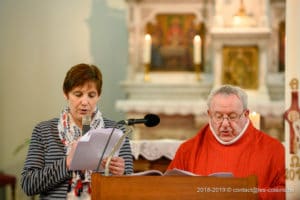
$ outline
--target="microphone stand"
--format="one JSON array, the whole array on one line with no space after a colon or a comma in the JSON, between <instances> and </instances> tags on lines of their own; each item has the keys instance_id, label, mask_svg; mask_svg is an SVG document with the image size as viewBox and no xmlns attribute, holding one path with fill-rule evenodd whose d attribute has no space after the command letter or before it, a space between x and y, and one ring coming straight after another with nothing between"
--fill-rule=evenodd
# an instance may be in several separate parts
<instances>
[{"instance_id":1,"label":"microphone stand","mask_svg":"<svg viewBox=\"0 0 300 200\"><path fill-rule=\"evenodd\" d=\"M118 141L114 146L108 157L105 167L105 171L104 175L107 176L109 176L109 167L111 160L113 156L116 152L119 148L120 149L121 146L125 138L129 135L130 131L128 131L126 130L124 134L120 137Z\"/></svg>"},{"instance_id":2,"label":"microphone stand","mask_svg":"<svg viewBox=\"0 0 300 200\"><path fill-rule=\"evenodd\" d=\"M111 132L104 148L98 163L97 165L96 172L100 171L99 170L100 164L101 166L101 162L103 159L104 155L109 143L113 133L116 127L117 126L114 126Z\"/></svg>"},{"instance_id":3,"label":"microphone stand","mask_svg":"<svg viewBox=\"0 0 300 200\"><path fill-rule=\"evenodd\" d=\"M110 134L109 135L109 136L104 148L98 163L97 165L96 172L98 172L102 161L106 150L107 150L108 145L110 141L115 129L116 129L117 125L120 124L124 123L124 120L117 122L113 127L113 128Z\"/></svg>"}]
</instances>

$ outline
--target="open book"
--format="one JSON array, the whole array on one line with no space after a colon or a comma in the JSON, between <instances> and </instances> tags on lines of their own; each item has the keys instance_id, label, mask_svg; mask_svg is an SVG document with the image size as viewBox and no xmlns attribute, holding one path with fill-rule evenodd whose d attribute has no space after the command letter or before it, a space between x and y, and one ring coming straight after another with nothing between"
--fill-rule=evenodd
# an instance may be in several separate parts
<instances>
[{"instance_id":1,"label":"open book","mask_svg":"<svg viewBox=\"0 0 300 200\"><path fill-rule=\"evenodd\" d=\"M164 173L158 170L148 170L131 174L128 176L203 176L201 175L195 174L191 172L175 168L174 169L170 169L165 171ZM210 174L207 176L224 177L233 177L233 174L230 172L217 172L215 173Z\"/></svg>"}]
</instances>

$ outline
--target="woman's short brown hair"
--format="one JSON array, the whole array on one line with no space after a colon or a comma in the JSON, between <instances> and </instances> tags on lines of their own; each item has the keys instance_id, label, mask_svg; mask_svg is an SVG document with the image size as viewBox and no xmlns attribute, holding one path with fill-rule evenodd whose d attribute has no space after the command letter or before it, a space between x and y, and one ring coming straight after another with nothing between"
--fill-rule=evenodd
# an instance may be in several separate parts
<instances>
[{"instance_id":1,"label":"woman's short brown hair","mask_svg":"<svg viewBox=\"0 0 300 200\"><path fill-rule=\"evenodd\" d=\"M65 77L63 85L63 90L65 94L68 94L73 88L78 86L82 86L87 82L91 81L95 83L98 94L100 95L102 91L102 74L100 70L94 65L84 64L86 63L82 63L74 66L70 68Z\"/></svg>"}]
</instances>

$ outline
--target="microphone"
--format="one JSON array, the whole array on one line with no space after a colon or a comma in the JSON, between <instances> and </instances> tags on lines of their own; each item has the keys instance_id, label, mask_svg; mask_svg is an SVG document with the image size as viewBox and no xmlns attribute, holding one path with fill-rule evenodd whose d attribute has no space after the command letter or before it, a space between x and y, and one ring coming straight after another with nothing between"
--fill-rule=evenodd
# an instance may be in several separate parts
<instances>
[{"instance_id":1,"label":"microphone","mask_svg":"<svg viewBox=\"0 0 300 200\"><path fill-rule=\"evenodd\" d=\"M159 116L158 116L154 114L149 114L145 115L143 119L132 119L124 120L119 123L124 124L131 126L129 125L132 125L142 123L146 126L149 127L153 127L159 124L160 123L160 119Z\"/></svg>"},{"instance_id":2,"label":"microphone","mask_svg":"<svg viewBox=\"0 0 300 200\"><path fill-rule=\"evenodd\" d=\"M82 136L86 134L90 129L91 117L90 115L85 115L83 116L82 117Z\"/></svg>"},{"instance_id":3,"label":"microphone","mask_svg":"<svg viewBox=\"0 0 300 200\"><path fill-rule=\"evenodd\" d=\"M143 123L148 127L153 127L159 124L160 123L160 119L157 115L153 114L148 114L143 118L145 119L133 119L123 120L116 123L115 124L109 136L105 146L99 160L97 167L95 171L98 172L102 161L108 145L110 141L111 137L118 125L123 125L121 124L130 125L128 126L133 125L139 123ZM125 132L121 138L119 140L114 146L108 157L108 159L105 167L105 171L104 175L107 176L109 175L109 165L112 158L116 151L121 148L121 145L122 143L129 134L129 131L125 131Z\"/></svg>"}]
</instances>

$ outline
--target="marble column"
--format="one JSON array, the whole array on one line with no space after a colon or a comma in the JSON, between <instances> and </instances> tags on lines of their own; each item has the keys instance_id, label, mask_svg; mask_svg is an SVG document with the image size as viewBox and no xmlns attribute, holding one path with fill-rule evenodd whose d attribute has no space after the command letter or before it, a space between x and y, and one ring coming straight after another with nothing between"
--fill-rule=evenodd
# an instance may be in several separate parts
<instances>
[{"instance_id":1,"label":"marble column","mask_svg":"<svg viewBox=\"0 0 300 200\"><path fill-rule=\"evenodd\" d=\"M262 27L268 27L270 26L269 22L269 18L270 14L269 13L270 11L269 0L261 0L261 13L259 21L259 25Z\"/></svg>"},{"instance_id":2,"label":"marble column","mask_svg":"<svg viewBox=\"0 0 300 200\"><path fill-rule=\"evenodd\" d=\"M217 27L222 27L224 26L224 22L222 14L223 0L215 0L215 9L214 22L214 26Z\"/></svg>"}]
</instances>

